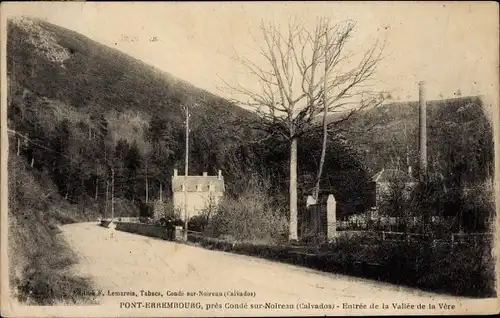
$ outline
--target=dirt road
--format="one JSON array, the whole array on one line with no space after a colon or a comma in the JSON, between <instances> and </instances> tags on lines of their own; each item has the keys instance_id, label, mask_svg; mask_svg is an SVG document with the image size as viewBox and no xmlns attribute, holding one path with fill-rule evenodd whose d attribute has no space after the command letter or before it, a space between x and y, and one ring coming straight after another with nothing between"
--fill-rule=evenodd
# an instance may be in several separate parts
<instances>
[{"instance_id":1,"label":"dirt road","mask_svg":"<svg viewBox=\"0 0 500 318\"><path fill-rule=\"evenodd\" d=\"M63 234L71 246L80 256L80 262L75 269L82 275L92 278L97 286L104 294L99 303L119 308L138 306L144 308L147 302L170 302L181 301L200 302L206 314L213 314L222 307L256 305L252 314L257 314L258 304L273 303L267 308L289 306L281 310L288 310L291 305L296 308L302 306L323 305L316 314L327 314L333 312L347 314L352 310L375 303L381 306L383 302L390 306L399 301L416 305L420 303L456 302L456 298L422 292L415 290L352 277L321 272L286 264L278 263L256 258L205 249L103 228L91 222L62 226ZM133 292L138 296L117 296L116 293ZM145 296L147 291L157 294L157 296ZM133 306L133 302L142 302Z\"/></svg>"}]
</instances>

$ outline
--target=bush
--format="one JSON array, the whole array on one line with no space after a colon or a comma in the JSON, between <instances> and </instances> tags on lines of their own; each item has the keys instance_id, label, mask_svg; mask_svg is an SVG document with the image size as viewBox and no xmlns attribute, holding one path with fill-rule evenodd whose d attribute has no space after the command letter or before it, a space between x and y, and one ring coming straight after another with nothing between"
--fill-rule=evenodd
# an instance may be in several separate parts
<instances>
[{"instance_id":1,"label":"bush","mask_svg":"<svg viewBox=\"0 0 500 318\"><path fill-rule=\"evenodd\" d=\"M462 210L462 222L464 230L471 232L494 231L487 222L493 219L495 214L495 206L493 180L482 183L471 185L464 189L461 194Z\"/></svg>"},{"instance_id":2,"label":"bush","mask_svg":"<svg viewBox=\"0 0 500 318\"><path fill-rule=\"evenodd\" d=\"M491 247L487 244L483 245L458 245L451 248L443 246L438 246L429 250L426 255L418 255L422 258L421 262L425 264L418 272L418 279L415 284L422 288L438 291L452 292L453 294L476 297L490 297L495 295L495 264L491 252Z\"/></svg>"},{"instance_id":3,"label":"bush","mask_svg":"<svg viewBox=\"0 0 500 318\"><path fill-rule=\"evenodd\" d=\"M424 180L419 182L411 192L405 192L405 182L395 182L390 186L378 208L381 215L400 217L411 216L422 217L420 224L400 224L392 231L413 232L421 232L432 233L439 236L448 235L453 232L463 231L468 232L483 232L492 231L489 222L494 216L495 211L493 181L489 180L473 183L449 183L438 174L428 174ZM440 222L432 222L430 217L438 217ZM426 227L422 226L422 220Z\"/></svg>"},{"instance_id":4,"label":"bush","mask_svg":"<svg viewBox=\"0 0 500 318\"><path fill-rule=\"evenodd\" d=\"M138 204L139 208L139 216L142 217L151 218L153 217L153 213L154 207L152 203L139 202Z\"/></svg>"},{"instance_id":5,"label":"bush","mask_svg":"<svg viewBox=\"0 0 500 318\"><path fill-rule=\"evenodd\" d=\"M237 198L231 197L226 197L221 201L215 214L210 218L205 230L206 235L218 237L222 235L229 235L239 241L246 241L270 243L275 243L281 241L287 230L288 223L283 210L274 204L271 198L268 194L269 184L268 180L260 180L255 176L251 176L244 190Z\"/></svg>"},{"instance_id":6,"label":"bush","mask_svg":"<svg viewBox=\"0 0 500 318\"><path fill-rule=\"evenodd\" d=\"M189 219L188 228L189 230L197 232L203 232L207 226L209 221L208 217L205 215L195 215Z\"/></svg>"},{"instance_id":7,"label":"bush","mask_svg":"<svg viewBox=\"0 0 500 318\"><path fill-rule=\"evenodd\" d=\"M337 238L335 242L320 248L326 256L320 257L320 262L327 263L325 267L331 270L340 270L346 273L372 278L377 278L394 283L407 285L437 292L444 292L456 295L478 297L489 297L495 295L495 265L491 252L491 248L488 244L480 245L433 245L431 241L423 242L401 242L381 241L376 239L358 236L342 237ZM356 261L366 264L374 264L379 269L376 276L367 269L356 271L353 265Z\"/></svg>"}]
</instances>

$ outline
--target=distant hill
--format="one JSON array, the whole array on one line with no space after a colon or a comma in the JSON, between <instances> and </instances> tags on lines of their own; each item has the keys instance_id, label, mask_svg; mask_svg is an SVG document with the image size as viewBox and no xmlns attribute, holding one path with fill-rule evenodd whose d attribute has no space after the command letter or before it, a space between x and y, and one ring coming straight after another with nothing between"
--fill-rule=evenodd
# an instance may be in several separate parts
<instances>
[{"instance_id":1,"label":"distant hill","mask_svg":"<svg viewBox=\"0 0 500 318\"><path fill-rule=\"evenodd\" d=\"M468 96L449 99L427 101L427 140L429 169L444 175L454 175L464 181L474 182L492 175L493 171L493 138L492 127L483 97L479 96ZM419 105L417 100L412 102L392 102L382 106L362 112L344 127L354 133L345 134L346 139L356 147L366 166L374 173L385 167L392 168L398 167L406 170L408 165L418 169L419 111Z\"/></svg>"},{"instance_id":2,"label":"distant hill","mask_svg":"<svg viewBox=\"0 0 500 318\"><path fill-rule=\"evenodd\" d=\"M216 119L223 115L248 116L250 112L232 105L223 99L129 56L121 52L94 41L76 32L39 20L26 18L9 21L9 74L19 74L10 78L16 86L21 86L37 95L62 102L81 112L139 111L146 114L161 114L182 125L182 111L179 104L190 98L197 108L193 113L194 124L203 117L210 116L210 119Z\"/></svg>"}]
</instances>

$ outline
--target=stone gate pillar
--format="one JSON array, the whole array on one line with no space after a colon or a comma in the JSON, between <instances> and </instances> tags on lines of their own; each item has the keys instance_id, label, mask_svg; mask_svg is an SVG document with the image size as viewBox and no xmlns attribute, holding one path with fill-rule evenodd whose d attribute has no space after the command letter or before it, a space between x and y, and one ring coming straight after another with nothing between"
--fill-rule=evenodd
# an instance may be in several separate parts
<instances>
[{"instance_id":1,"label":"stone gate pillar","mask_svg":"<svg viewBox=\"0 0 500 318\"><path fill-rule=\"evenodd\" d=\"M327 238L329 239L333 239L336 235L336 201L333 195L331 194L330 194L327 199L327 230Z\"/></svg>"},{"instance_id":2,"label":"stone gate pillar","mask_svg":"<svg viewBox=\"0 0 500 318\"><path fill-rule=\"evenodd\" d=\"M311 234L314 216L314 205L318 202L310 195L306 197L306 208L301 214L300 226L301 234L301 238L303 238Z\"/></svg>"}]
</instances>

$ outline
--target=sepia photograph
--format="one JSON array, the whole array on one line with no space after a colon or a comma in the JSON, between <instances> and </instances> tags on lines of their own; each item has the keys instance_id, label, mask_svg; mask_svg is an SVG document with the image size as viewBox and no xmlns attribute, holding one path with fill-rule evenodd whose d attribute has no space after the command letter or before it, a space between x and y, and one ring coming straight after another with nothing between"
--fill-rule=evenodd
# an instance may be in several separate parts
<instances>
[{"instance_id":1,"label":"sepia photograph","mask_svg":"<svg viewBox=\"0 0 500 318\"><path fill-rule=\"evenodd\" d=\"M7 317L341 316L498 314L498 210L500 206L499 16L496 2L137 2L68 2L3 2L1 8L1 315Z\"/></svg>"}]
</instances>

